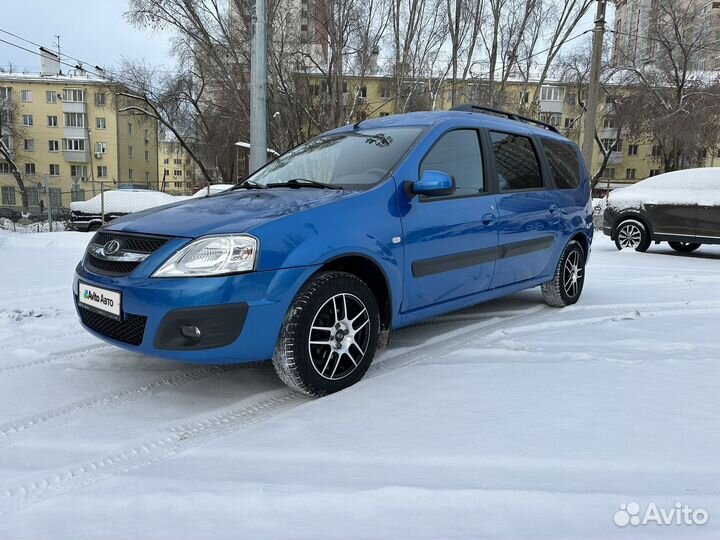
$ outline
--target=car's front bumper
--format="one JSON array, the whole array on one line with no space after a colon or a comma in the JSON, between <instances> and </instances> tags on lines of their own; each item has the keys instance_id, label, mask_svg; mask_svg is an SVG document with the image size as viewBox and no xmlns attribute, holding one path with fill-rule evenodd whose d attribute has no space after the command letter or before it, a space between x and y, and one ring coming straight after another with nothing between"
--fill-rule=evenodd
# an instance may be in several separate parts
<instances>
[{"instance_id":1,"label":"car's front bumper","mask_svg":"<svg viewBox=\"0 0 720 540\"><path fill-rule=\"evenodd\" d=\"M140 353L193 363L239 363L269 359L272 355L290 304L300 288L318 267L302 267L219 277L191 278L154 278L130 275L119 277L103 276L88 272L81 263L76 269L73 284L74 301L84 327L98 337L117 346ZM116 321L93 312L89 313L78 304L78 285L80 281L89 285L121 292L121 321ZM198 341L184 339L181 330L182 325L198 326L202 336Z\"/></svg>"}]
</instances>

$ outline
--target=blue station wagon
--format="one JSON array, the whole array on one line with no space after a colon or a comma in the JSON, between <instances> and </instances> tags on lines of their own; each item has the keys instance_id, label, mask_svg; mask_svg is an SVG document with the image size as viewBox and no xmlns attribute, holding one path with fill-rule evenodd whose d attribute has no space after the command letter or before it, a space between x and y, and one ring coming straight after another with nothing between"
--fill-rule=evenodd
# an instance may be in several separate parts
<instances>
[{"instance_id":1,"label":"blue station wagon","mask_svg":"<svg viewBox=\"0 0 720 540\"><path fill-rule=\"evenodd\" d=\"M318 397L347 387L362 379L378 348L387 344L390 331L422 320L538 285L546 302L554 307L574 304L581 295L593 231L588 175L576 144L561 136L553 126L479 106L464 106L453 111L412 113L362 121L320 135L285 153L229 191L202 199L186 201L118 218L94 235L74 277L75 304L83 326L99 338L132 351L192 363L240 363L271 359L282 381L299 391Z\"/></svg>"}]
</instances>

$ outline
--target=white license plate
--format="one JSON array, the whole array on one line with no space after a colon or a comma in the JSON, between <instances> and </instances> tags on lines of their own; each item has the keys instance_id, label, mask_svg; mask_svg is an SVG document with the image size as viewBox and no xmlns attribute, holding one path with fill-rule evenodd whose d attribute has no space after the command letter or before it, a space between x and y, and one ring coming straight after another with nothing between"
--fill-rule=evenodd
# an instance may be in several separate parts
<instances>
[{"instance_id":1,"label":"white license plate","mask_svg":"<svg viewBox=\"0 0 720 540\"><path fill-rule=\"evenodd\" d=\"M117 319L121 319L121 293L94 286L79 282L79 292L78 296L81 307L89 309L111 317Z\"/></svg>"}]
</instances>

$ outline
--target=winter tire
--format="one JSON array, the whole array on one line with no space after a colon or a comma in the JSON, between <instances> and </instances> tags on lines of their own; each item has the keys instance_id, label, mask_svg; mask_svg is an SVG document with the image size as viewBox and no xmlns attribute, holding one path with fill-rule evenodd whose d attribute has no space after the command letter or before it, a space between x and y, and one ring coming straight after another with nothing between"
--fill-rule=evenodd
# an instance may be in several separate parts
<instances>
[{"instance_id":1,"label":"winter tire","mask_svg":"<svg viewBox=\"0 0 720 540\"><path fill-rule=\"evenodd\" d=\"M669 242L670 247L674 250L678 252L685 253L689 253L695 251L702 245L698 243L674 242Z\"/></svg>"},{"instance_id":2,"label":"winter tire","mask_svg":"<svg viewBox=\"0 0 720 540\"><path fill-rule=\"evenodd\" d=\"M368 369L377 349L380 320L377 302L372 292L364 282L352 274L341 272L322 272L305 284L293 301L286 316L281 334L272 359L276 372L284 383L295 390L313 396L321 396L342 390L358 382Z\"/></svg>"},{"instance_id":3,"label":"winter tire","mask_svg":"<svg viewBox=\"0 0 720 540\"><path fill-rule=\"evenodd\" d=\"M645 252L649 247L651 242L651 238L645 225L639 221L633 219L629 219L620 223L617 227L615 237L615 243L618 250L627 249L634 249L639 252Z\"/></svg>"},{"instance_id":4,"label":"winter tire","mask_svg":"<svg viewBox=\"0 0 720 540\"><path fill-rule=\"evenodd\" d=\"M544 300L549 305L555 307L563 307L571 305L577 302L582 292L585 276L585 253L579 242L573 240L567 244L559 260L553 279L545 283L541 287Z\"/></svg>"}]
</instances>

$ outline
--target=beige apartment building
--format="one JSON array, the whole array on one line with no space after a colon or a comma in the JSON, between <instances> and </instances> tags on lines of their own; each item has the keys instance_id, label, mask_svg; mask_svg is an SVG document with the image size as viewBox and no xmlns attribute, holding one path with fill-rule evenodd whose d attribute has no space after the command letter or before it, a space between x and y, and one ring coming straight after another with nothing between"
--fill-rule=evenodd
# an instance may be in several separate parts
<instances>
[{"instance_id":1,"label":"beige apartment building","mask_svg":"<svg viewBox=\"0 0 720 540\"><path fill-rule=\"evenodd\" d=\"M158 171L158 177L161 190L174 195L192 195L199 187L196 183L196 174L194 162L178 142L174 141L161 141L159 144Z\"/></svg>"},{"instance_id":2,"label":"beige apartment building","mask_svg":"<svg viewBox=\"0 0 720 540\"><path fill-rule=\"evenodd\" d=\"M0 133L13 161L22 175L31 210L49 203L54 207L67 207L71 201L88 199L100 191L101 181L107 190L121 187L158 188L158 150L157 123L146 117L121 111L124 98L117 98L111 81L76 70L69 74L57 74L52 68L50 73L0 73L0 110L2 114ZM22 207L21 196L10 163L0 155L0 176L1 206ZM46 178L49 186L49 202L44 190Z\"/></svg>"}]
</instances>

